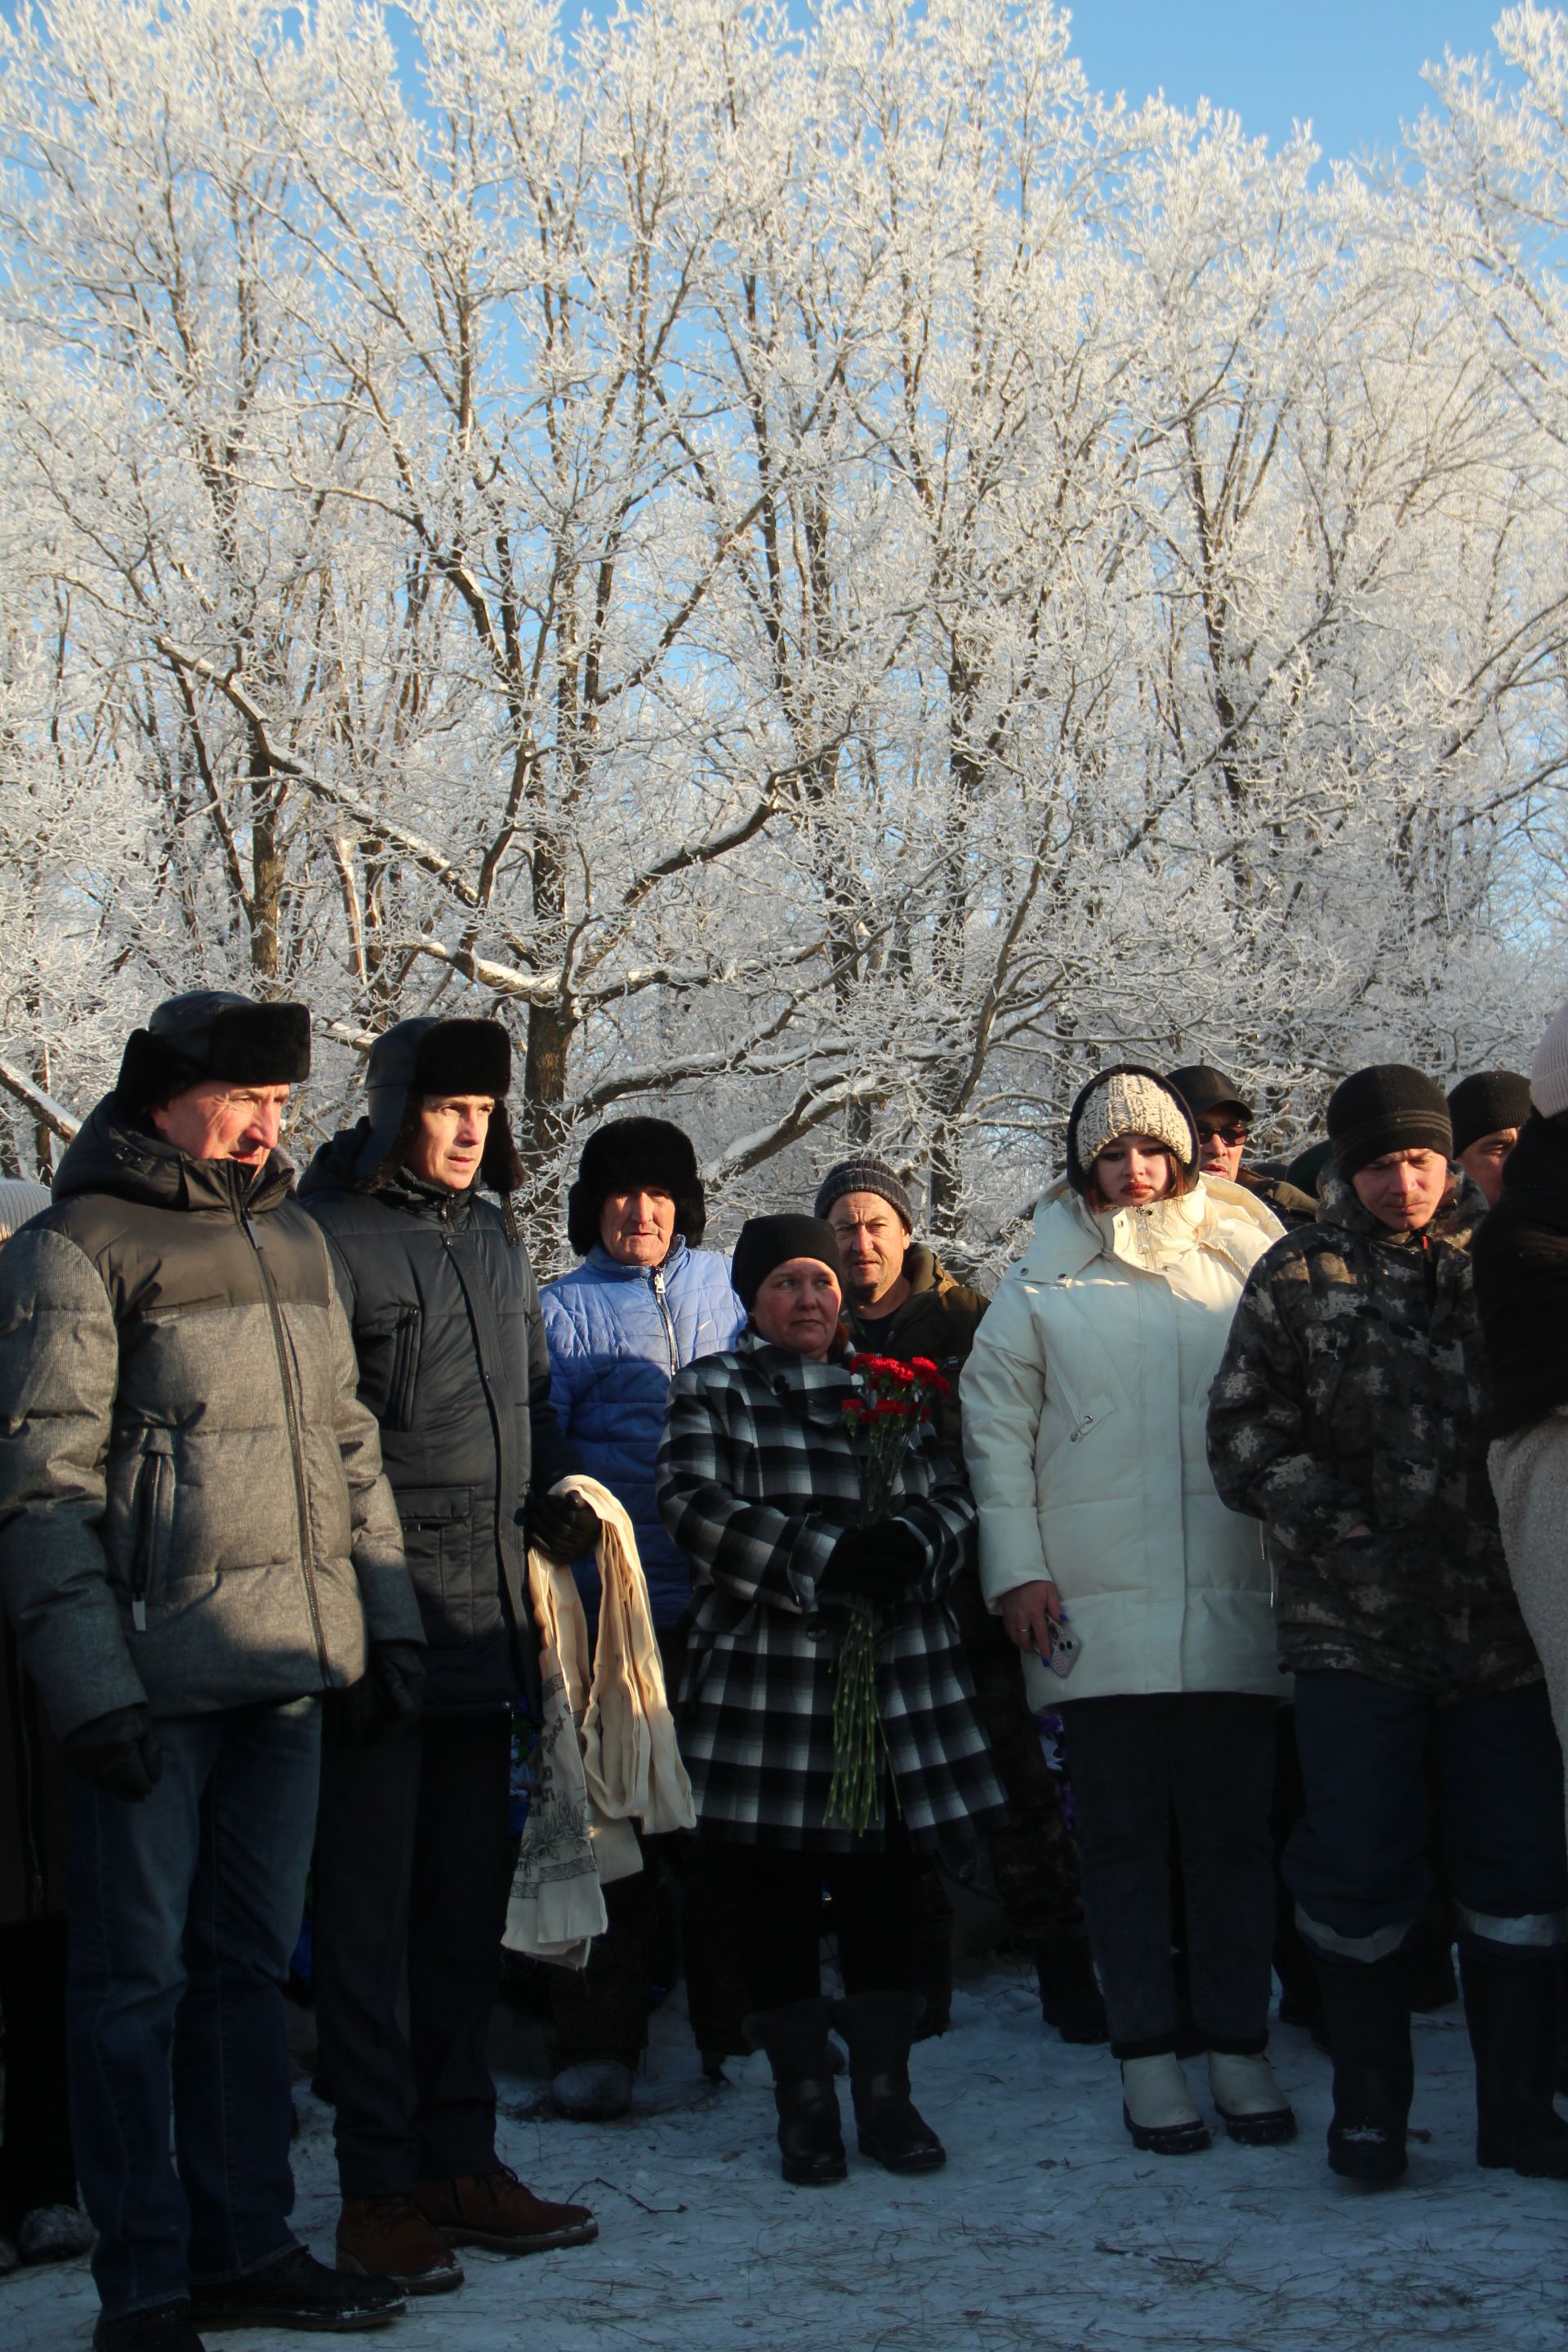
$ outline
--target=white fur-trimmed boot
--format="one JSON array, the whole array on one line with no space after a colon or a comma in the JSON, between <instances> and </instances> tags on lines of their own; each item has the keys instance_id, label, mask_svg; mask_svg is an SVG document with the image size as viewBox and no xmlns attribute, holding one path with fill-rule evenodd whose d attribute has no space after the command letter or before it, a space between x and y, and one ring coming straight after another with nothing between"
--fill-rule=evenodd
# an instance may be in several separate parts
<instances>
[{"instance_id":1,"label":"white fur-trimmed boot","mask_svg":"<svg viewBox=\"0 0 1568 2352\"><path fill-rule=\"evenodd\" d=\"M1162 2155L1181 2155L1203 2150L1210 2145L1210 2133L1190 2094L1180 2063L1173 2053L1122 2060L1123 2119L1137 2149Z\"/></svg>"},{"instance_id":2,"label":"white fur-trimmed boot","mask_svg":"<svg viewBox=\"0 0 1568 2352\"><path fill-rule=\"evenodd\" d=\"M1210 2050L1207 2054L1209 2084L1213 2101L1231 2139L1244 2146L1275 2146L1295 2138L1298 2127L1293 2110L1275 2081L1267 2055L1239 2055Z\"/></svg>"}]
</instances>

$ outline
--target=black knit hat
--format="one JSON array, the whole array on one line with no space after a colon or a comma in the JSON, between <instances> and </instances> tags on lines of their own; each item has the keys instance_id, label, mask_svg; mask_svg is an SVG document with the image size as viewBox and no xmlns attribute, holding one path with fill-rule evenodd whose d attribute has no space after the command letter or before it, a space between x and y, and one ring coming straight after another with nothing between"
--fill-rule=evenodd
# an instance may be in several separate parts
<instances>
[{"instance_id":1,"label":"black knit hat","mask_svg":"<svg viewBox=\"0 0 1568 2352\"><path fill-rule=\"evenodd\" d=\"M1408 1065L1379 1065L1357 1072L1342 1082L1329 1102L1327 1123L1336 1167L1347 1181L1376 1159L1398 1150L1429 1149L1451 1157L1454 1135L1447 1100L1437 1083Z\"/></svg>"},{"instance_id":2,"label":"black knit hat","mask_svg":"<svg viewBox=\"0 0 1568 2352\"><path fill-rule=\"evenodd\" d=\"M850 1193L869 1193L882 1198L893 1207L908 1231L912 1234L915 1216L907 1189L889 1164L878 1158L867 1155L838 1163L829 1170L818 1188L814 1206L815 1216L825 1220L832 1204Z\"/></svg>"},{"instance_id":3,"label":"black knit hat","mask_svg":"<svg viewBox=\"0 0 1568 2352\"><path fill-rule=\"evenodd\" d=\"M1213 1066L1184 1066L1167 1074L1165 1083L1181 1097L1194 1114L1222 1108L1234 1108L1248 1122L1255 1117L1252 1106L1241 1096L1231 1077Z\"/></svg>"},{"instance_id":4,"label":"black knit hat","mask_svg":"<svg viewBox=\"0 0 1568 2352\"><path fill-rule=\"evenodd\" d=\"M155 1008L146 1027L133 1031L125 1046L114 1092L119 1108L137 1117L203 1081L216 1080L239 1087L292 1085L308 1077L310 1066L310 1020L308 1007L296 1002L261 1003L233 992L201 991L166 1000Z\"/></svg>"},{"instance_id":5,"label":"black knit hat","mask_svg":"<svg viewBox=\"0 0 1568 2352\"><path fill-rule=\"evenodd\" d=\"M568 1239L577 1255L585 1257L600 1238L600 1218L605 1202L614 1194L647 1188L668 1192L675 1202L675 1228L693 1249L700 1245L706 1228L705 1195L691 1139L677 1125L656 1118L637 1115L606 1123L587 1139L581 1155L578 1174L567 1197Z\"/></svg>"},{"instance_id":6,"label":"black knit hat","mask_svg":"<svg viewBox=\"0 0 1568 2352\"><path fill-rule=\"evenodd\" d=\"M1456 1158L1476 1141L1507 1129L1522 1129L1531 1108L1529 1077L1503 1069L1479 1073L1462 1081L1448 1093L1447 1103L1453 1128L1453 1150Z\"/></svg>"},{"instance_id":7,"label":"black knit hat","mask_svg":"<svg viewBox=\"0 0 1568 2352\"><path fill-rule=\"evenodd\" d=\"M842 1271L837 1238L831 1227L821 1219L802 1214L779 1214L746 1220L742 1228L731 1264L732 1286L750 1313L762 1283L776 1267L798 1257L820 1261L842 1282Z\"/></svg>"},{"instance_id":8,"label":"black knit hat","mask_svg":"<svg viewBox=\"0 0 1568 2352\"><path fill-rule=\"evenodd\" d=\"M373 1045L365 1076L370 1134L360 1164L371 1172L396 1163L426 1097L489 1096L495 1099L479 1178L499 1193L509 1194L521 1182L522 1170L504 1106L511 1084L511 1043L504 1025L491 1019L426 1015L407 1018L386 1031Z\"/></svg>"}]
</instances>

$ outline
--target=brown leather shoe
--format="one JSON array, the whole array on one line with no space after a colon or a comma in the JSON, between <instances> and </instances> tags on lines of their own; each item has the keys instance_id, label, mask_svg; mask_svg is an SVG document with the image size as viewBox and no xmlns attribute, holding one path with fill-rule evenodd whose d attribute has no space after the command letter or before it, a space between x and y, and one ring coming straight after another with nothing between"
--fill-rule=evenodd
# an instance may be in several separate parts
<instances>
[{"instance_id":1,"label":"brown leather shoe","mask_svg":"<svg viewBox=\"0 0 1568 2352\"><path fill-rule=\"evenodd\" d=\"M513 2255L589 2242L597 2237L597 2224L590 2210L578 2205L552 2202L536 2198L508 2167L499 2166L488 2173L447 2181L422 2181L414 2195L423 2216L447 2246L472 2245Z\"/></svg>"},{"instance_id":2,"label":"brown leather shoe","mask_svg":"<svg viewBox=\"0 0 1568 2352\"><path fill-rule=\"evenodd\" d=\"M435 2294L461 2287L465 2274L444 2239L434 2230L411 2194L396 2193L344 2199L336 2233L336 2267L341 2271L395 2281L411 2294Z\"/></svg>"}]
</instances>

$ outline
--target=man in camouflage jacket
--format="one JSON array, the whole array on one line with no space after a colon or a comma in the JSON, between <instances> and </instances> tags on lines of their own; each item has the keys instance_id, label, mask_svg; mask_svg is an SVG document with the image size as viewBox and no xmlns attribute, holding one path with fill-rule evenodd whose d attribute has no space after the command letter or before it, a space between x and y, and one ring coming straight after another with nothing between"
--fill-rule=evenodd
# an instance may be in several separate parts
<instances>
[{"instance_id":1,"label":"man in camouflage jacket","mask_svg":"<svg viewBox=\"0 0 1568 2352\"><path fill-rule=\"evenodd\" d=\"M1551 2112L1558 1948L1568 1937L1568 1875L1557 1761L1539 1664L1509 1581L1486 1470L1487 1379L1468 1246L1483 1203L1468 1183L1447 1210L1450 1129L1442 1091L1415 1071L1386 1065L1344 1081L1329 1109L1335 1165L1322 1174L1318 1223L1278 1242L1250 1276L1211 1397L1207 1441L1214 1478L1226 1502L1266 1523L1282 1664L1293 1673L1307 1811L1290 1839L1284 1868L1323 1982L1337 2086L1330 2163L1351 2177L1393 2179L1405 2169L1405 2120L1409 2102L1408 1937L1430 1888L1424 1749L1436 1735L1478 2084L1480 2161L1568 2178L1568 2131Z\"/></svg>"}]
</instances>

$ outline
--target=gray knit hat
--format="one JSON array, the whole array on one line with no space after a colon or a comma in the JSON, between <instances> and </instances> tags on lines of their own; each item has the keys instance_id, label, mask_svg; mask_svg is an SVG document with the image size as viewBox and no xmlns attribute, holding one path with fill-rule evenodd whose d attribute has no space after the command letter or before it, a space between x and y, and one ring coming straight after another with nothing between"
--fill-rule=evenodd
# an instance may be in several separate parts
<instances>
[{"instance_id":1,"label":"gray knit hat","mask_svg":"<svg viewBox=\"0 0 1568 2352\"><path fill-rule=\"evenodd\" d=\"M1555 1118L1568 1108L1568 1005L1563 1005L1550 1024L1533 1057L1530 1077L1531 1100L1544 1118Z\"/></svg>"},{"instance_id":2,"label":"gray knit hat","mask_svg":"<svg viewBox=\"0 0 1568 2352\"><path fill-rule=\"evenodd\" d=\"M836 1164L822 1180L814 1203L814 1215L825 1220L833 1203L851 1193L870 1193L881 1197L894 1208L909 1232L913 1232L914 1215L909 1193L892 1168L876 1157L865 1156Z\"/></svg>"},{"instance_id":3,"label":"gray knit hat","mask_svg":"<svg viewBox=\"0 0 1568 2352\"><path fill-rule=\"evenodd\" d=\"M1100 1074L1079 1094L1069 1115L1067 1141L1068 1180L1077 1191L1087 1193L1091 1182L1094 1163L1100 1153L1123 1136L1145 1134L1170 1150L1180 1167L1190 1175L1197 1170L1201 1146L1192 1112L1169 1082L1154 1072L1138 1066L1119 1066Z\"/></svg>"}]
</instances>

